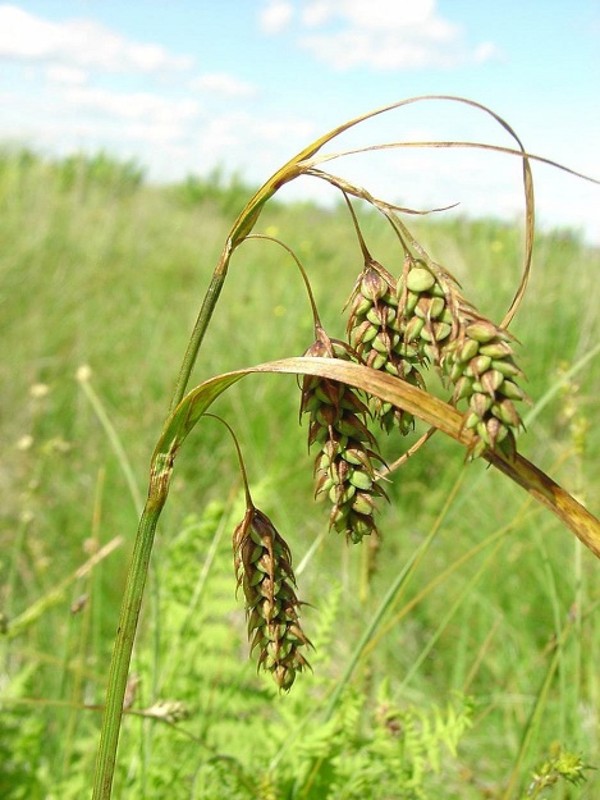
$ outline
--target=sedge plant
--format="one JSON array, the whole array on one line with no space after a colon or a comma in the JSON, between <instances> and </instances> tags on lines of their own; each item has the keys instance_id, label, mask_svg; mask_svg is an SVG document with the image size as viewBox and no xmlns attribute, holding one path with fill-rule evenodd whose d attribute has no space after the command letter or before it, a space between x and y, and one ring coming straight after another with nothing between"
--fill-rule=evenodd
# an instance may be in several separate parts
<instances>
[{"instance_id":1,"label":"sedge plant","mask_svg":"<svg viewBox=\"0 0 600 800\"><path fill-rule=\"evenodd\" d=\"M307 422L309 448L314 452L315 497L328 504L328 526L353 544L378 535L377 508L385 499L384 479L439 432L456 440L467 459L484 458L556 515L595 555L600 557L600 522L573 497L517 451L517 437L523 425L523 375L509 327L528 285L534 235L534 212L531 161L541 161L584 178L565 167L527 152L514 130L486 106L459 97L425 96L404 100L346 122L310 144L271 176L247 203L230 230L204 298L183 359L168 412L151 459L148 492L134 544L111 661L94 782L93 800L110 799L130 663L157 524L168 495L175 459L188 436L206 415L212 403L228 388L249 375L270 373L299 375L299 416ZM332 338L321 323L310 288L309 271L285 243L279 242L297 263L306 284L314 321L314 339L302 354L211 377L189 391L190 378L236 250L250 237L265 205L281 187L304 175L333 185L347 205L360 257L346 293L347 340ZM505 317L496 323L480 312L443 264L438 264L412 235L402 218L403 209L328 171L326 165L341 156L404 147L481 148L521 160L525 201L525 253L521 279ZM309 641L300 624L301 601L296 597L291 551L269 518L252 501L235 434L246 493L246 513L233 533L234 571L245 596L249 636L260 667L270 673L280 689L287 692L308 663ZM512 146L503 147L477 142L389 142L349 151L325 153L323 148L347 130L367 120L409 104L427 101L462 103L492 117L512 139ZM358 201L376 210L392 231L398 254L395 263L381 264L369 250L353 206ZM393 430L403 436L413 429L415 418L425 422L430 430L391 464L384 463L378 442ZM427 388L428 375L437 372L447 396L443 400Z\"/></svg>"}]
</instances>

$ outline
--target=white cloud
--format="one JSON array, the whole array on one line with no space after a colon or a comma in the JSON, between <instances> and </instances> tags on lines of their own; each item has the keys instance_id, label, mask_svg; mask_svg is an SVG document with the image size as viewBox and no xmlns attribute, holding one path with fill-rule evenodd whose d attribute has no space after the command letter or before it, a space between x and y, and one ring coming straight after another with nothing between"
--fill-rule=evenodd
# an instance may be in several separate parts
<instances>
[{"instance_id":1,"label":"white cloud","mask_svg":"<svg viewBox=\"0 0 600 800\"><path fill-rule=\"evenodd\" d=\"M294 8L292 3L285 0L267 0L259 14L259 23L263 32L271 35L280 33L289 26L294 14Z\"/></svg>"},{"instance_id":2,"label":"white cloud","mask_svg":"<svg viewBox=\"0 0 600 800\"><path fill-rule=\"evenodd\" d=\"M253 158L255 167L260 158L266 154L270 159L273 155L273 148L264 146L267 143L275 145L275 159L279 158L282 162L291 156L295 147L299 150L315 133L314 123L303 120L285 118L275 119L265 119L245 113L219 114L211 119L202 127L203 153L209 152L214 159L232 161L239 157L242 163L248 163L248 151L256 154ZM275 169L280 165L274 162L271 168Z\"/></svg>"},{"instance_id":3,"label":"white cloud","mask_svg":"<svg viewBox=\"0 0 600 800\"><path fill-rule=\"evenodd\" d=\"M473 53L473 60L479 63L490 60L500 60L504 57L502 52L493 42L483 42L476 46Z\"/></svg>"},{"instance_id":4,"label":"white cloud","mask_svg":"<svg viewBox=\"0 0 600 800\"><path fill-rule=\"evenodd\" d=\"M434 67L445 68L468 62L482 62L498 56L498 51L492 43L486 42L470 48L465 44L463 28L442 17L437 8L437 0L318 0L298 0L300 30L298 43L313 54L317 59L341 70L363 65L382 70ZM289 23L295 10L291 3L280 0L271 0L262 13L261 21L264 29L269 21L271 34L281 32Z\"/></svg>"},{"instance_id":5,"label":"white cloud","mask_svg":"<svg viewBox=\"0 0 600 800\"><path fill-rule=\"evenodd\" d=\"M71 67L58 64L47 66L45 73L47 80L51 83L76 86L80 86L86 83L88 78L88 74L85 70L75 67Z\"/></svg>"},{"instance_id":6,"label":"white cloud","mask_svg":"<svg viewBox=\"0 0 600 800\"><path fill-rule=\"evenodd\" d=\"M171 124L175 122L182 123L196 118L201 110L197 101L190 99L172 99L148 92L124 93L119 93L99 88L78 87L69 89L65 92L64 97L67 103L78 109L86 108L99 112L104 115L120 119L141 121L146 127L151 127L156 124Z\"/></svg>"},{"instance_id":7,"label":"white cloud","mask_svg":"<svg viewBox=\"0 0 600 800\"><path fill-rule=\"evenodd\" d=\"M454 33L456 27L437 16L435 0L372 0L367 3L362 0L308 0L304 5L302 16L305 23L312 26L321 25L336 19L346 20L351 26L367 30L411 29L428 27L433 38Z\"/></svg>"},{"instance_id":8,"label":"white cloud","mask_svg":"<svg viewBox=\"0 0 600 800\"><path fill-rule=\"evenodd\" d=\"M73 19L62 22L53 22L27 12L16 6L8 4L0 4L0 58L23 61L50 62L76 68L97 68L112 72L135 71L145 73L152 73L164 70L186 69L192 66L192 59L185 56L172 55L162 46L151 43L142 43L129 40L99 23L82 19Z\"/></svg>"},{"instance_id":9,"label":"white cloud","mask_svg":"<svg viewBox=\"0 0 600 800\"><path fill-rule=\"evenodd\" d=\"M256 88L250 84L225 73L211 73L199 76L191 81L190 88L195 91L208 92L213 92L221 96L236 97L248 97L256 94Z\"/></svg>"}]
</instances>

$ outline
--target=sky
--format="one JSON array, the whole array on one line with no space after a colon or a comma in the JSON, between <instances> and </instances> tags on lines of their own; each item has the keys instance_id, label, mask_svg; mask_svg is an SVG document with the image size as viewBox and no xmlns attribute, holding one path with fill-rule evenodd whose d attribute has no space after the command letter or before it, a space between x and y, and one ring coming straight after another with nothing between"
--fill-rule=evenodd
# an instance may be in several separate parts
<instances>
[{"instance_id":1,"label":"sky","mask_svg":"<svg viewBox=\"0 0 600 800\"><path fill-rule=\"evenodd\" d=\"M216 167L258 185L310 141L345 121L398 100L419 95L459 95L490 107L514 128L528 150L600 180L600 0L188 0L33 0L0 4L0 143L26 145L48 155L103 152L141 164L152 181L177 181L191 174L207 175ZM458 210L473 217L491 215L513 220L523 213L520 163L516 157L481 151L409 148L344 158L328 163L329 170L364 186L372 193L418 210L460 203ZM331 152L385 142L447 140L471 140L511 147L515 144L491 116L465 105L446 101L421 101L380 116L354 129L328 148ZM574 227L593 243L600 244L600 188L547 166L535 165L536 207L541 227ZM306 176L285 189L286 197L310 197L326 203L336 199L333 188Z\"/></svg>"}]
</instances>

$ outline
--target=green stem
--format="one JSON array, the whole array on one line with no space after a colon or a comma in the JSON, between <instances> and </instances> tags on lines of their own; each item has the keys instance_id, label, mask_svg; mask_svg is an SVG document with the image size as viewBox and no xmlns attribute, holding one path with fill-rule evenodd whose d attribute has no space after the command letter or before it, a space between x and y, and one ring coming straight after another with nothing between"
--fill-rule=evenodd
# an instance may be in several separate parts
<instances>
[{"instance_id":1,"label":"green stem","mask_svg":"<svg viewBox=\"0 0 600 800\"><path fill-rule=\"evenodd\" d=\"M182 399L186 391L191 373L197 358L198 352L208 326L226 277L228 263L231 251L225 250L213 275L205 296L187 347L177 380L169 411L172 412Z\"/></svg>"},{"instance_id":2,"label":"green stem","mask_svg":"<svg viewBox=\"0 0 600 800\"><path fill-rule=\"evenodd\" d=\"M310 151L306 150L300 153L277 172L256 192L239 215L232 227L206 293L186 350L177 380L169 410L170 414L183 398L205 334L223 286L233 252L252 231L265 204L282 185L297 176L299 171L295 162Z\"/></svg>"},{"instance_id":3,"label":"green stem","mask_svg":"<svg viewBox=\"0 0 600 800\"><path fill-rule=\"evenodd\" d=\"M160 501L150 496L141 517L132 555L109 672L106 700L104 709L100 742L96 765L93 795L93 800L110 800L124 700L128 677L132 651L139 617L156 527L162 508L166 499L166 491L162 491Z\"/></svg>"},{"instance_id":4,"label":"green stem","mask_svg":"<svg viewBox=\"0 0 600 800\"><path fill-rule=\"evenodd\" d=\"M154 455L148 499L140 520L131 560L109 672L106 701L103 717L94 780L93 800L110 800L126 689L131 658L157 523L166 500L174 453ZM297 173L290 162L270 179L251 199L234 224L214 272L191 335L178 376L167 420L184 396L198 353L223 286L232 253L254 226L264 204L281 185Z\"/></svg>"}]
</instances>

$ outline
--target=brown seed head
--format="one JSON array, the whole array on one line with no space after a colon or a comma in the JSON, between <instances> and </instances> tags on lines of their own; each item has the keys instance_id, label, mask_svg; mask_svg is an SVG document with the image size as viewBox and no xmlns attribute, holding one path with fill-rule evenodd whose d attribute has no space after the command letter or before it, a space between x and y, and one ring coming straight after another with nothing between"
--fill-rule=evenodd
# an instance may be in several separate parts
<instances>
[{"instance_id":1,"label":"brown seed head","mask_svg":"<svg viewBox=\"0 0 600 800\"><path fill-rule=\"evenodd\" d=\"M309 415L309 446L316 443L320 446L315 461L315 497L328 498L331 505L330 526L354 542L359 542L366 535L377 531L373 517L375 510L374 498L385 494L376 482L374 463L382 460L375 449L376 441L367 426L368 408L354 388L332 380L306 376L303 382L300 412ZM326 353L331 357L350 359L354 352L345 344L328 338L324 331L320 330L316 341L308 352Z\"/></svg>"},{"instance_id":2,"label":"brown seed head","mask_svg":"<svg viewBox=\"0 0 600 800\"><path fill-rule=\"evenodd\" d=\"M246 602L246 610L251 651L258 650L258 667L270 672L280 689L287 691L291 688L297 673L310 666L299 649L310 644L300 625L298 614L300 603L295 593L295 581L289 548L266 515L251 505L247 508L244 518L235 529L233 537L234 565L238 587L242 586Z\"/></svg>"},{"instance_id":3,"label":"brown seed head","mask_svg":"<svg viewBox=\"0 0 600 800\"><path fill-rule=\"evenodd\" d=\"M406 347L410 337L406 335L402 320L398 313L398 299L394 280L391 274L378 262L369 260L356 281L349 302L350 312L347 327L350 342L366 365L403 379L420 387L425 385L418 368L422 362L416 349ZM369 409L387 432L396 426L404 434L414 427L414 418L407 412L373 396L369 402Z\"/></svg>"}]
</instances>

